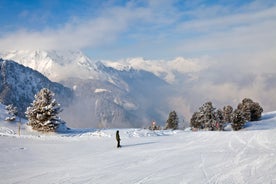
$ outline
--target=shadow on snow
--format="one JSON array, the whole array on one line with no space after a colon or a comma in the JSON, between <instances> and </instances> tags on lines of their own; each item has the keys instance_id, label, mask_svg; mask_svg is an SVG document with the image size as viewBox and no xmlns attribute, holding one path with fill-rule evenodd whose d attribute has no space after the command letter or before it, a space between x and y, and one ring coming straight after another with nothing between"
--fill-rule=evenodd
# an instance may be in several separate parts
<instances>
[{"instance_id":1,"label":"shadow on snow","mask_svg":"<svg viewBox=\"0 0 276 184\"><path fill-rule=\"evenodd\" d=\"M151 144L155 144L157 142L147 142L143 143L138 143L134 144L122 145L122 147L128 147L139 146Z\"/></svg>"}]
</instances>

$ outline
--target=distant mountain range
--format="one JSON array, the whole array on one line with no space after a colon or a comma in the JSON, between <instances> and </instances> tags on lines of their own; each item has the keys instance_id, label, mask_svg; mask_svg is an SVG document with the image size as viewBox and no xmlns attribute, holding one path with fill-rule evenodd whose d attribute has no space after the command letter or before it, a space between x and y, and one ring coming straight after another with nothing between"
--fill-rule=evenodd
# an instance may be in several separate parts
<instances>
[{"instance_id":1,"label":"distant mountain range","mask_svg":"<svg viewBox=\"0 0 276 184\"><path fill-rule=\"evenodd\" d=\"M67 99L66 103L71 100L71 103L65 107L61 117L73 127L100 127L105 128L120 127L147 127L153 119L163 125L171 109L168 102L169 96L173 94L171 84L177 81L175 78L179 72L173 66L186 61L179 58L171 62L172 66L165 68L167 65L161 66L157 62L150 65L148 61L139 58L117 62L103 61L93 61L79 51L44 51L39 50L35 51L13 51L1 53L0 57L7 59L13 60L21 64L19 68L23 68L23 65L39 72L33 77L37 80L20 81L19 84L26 86L38 86L37 88L50 86L40 82L46 77L37 74L40 72L51 80L59 83L65 86L64 89L70 88L73 92L73 95L69 91L60 93L63 98L62 102ZM21 88L17 88L14 92L28 94L28 99L33 98L34 92ZM21 76L25 76L29 75L29 70L27 71L15 71ZM16 106L22 106L24 109L26 105L22 105L17 101ZM12 69L10 73L16 72ZM15 100L10 100L9 103L13 102Z\"/></svg>"},{"instance_id":2,"label":"distant mountain range","mask_svg":"<svg viewBox=\"0 0 276 184\"><path fill-rule=\"evenodd\" d=\"M41 87L60 86L59 90L54 91L64 109L61 116L70 126L83 128L90 127L117 128L148 127L153 120L159 125L164 126L170 112L175 110L181 123L187 122L194 112L205 102L212 101L216 108L222 108L225 104L234 105L243 98L255 99L261 103L265 109L273 110L273 104L270 96L262 93L273 94L275 74L263 72L256 75L249 70L242 72L238 75L234 75L235 68L230 67L231 63L214 61L207 57L188 59L180 57L170 60L150 60L143 58L130 58L113 61L107 60L96 61L77 50L65 51L49 50L19 50L0 53L1 63L0 97L2 104L14 103L23 112L28 104L32 101L35 94ZM13 63L2 60L13 60L14 65L6 63ZM47 84L40 81L46 81L47 76ZM8 67L10 65L15 67ZM29 67L29 69L22 68Z\"/></svg>"}]
</instances>

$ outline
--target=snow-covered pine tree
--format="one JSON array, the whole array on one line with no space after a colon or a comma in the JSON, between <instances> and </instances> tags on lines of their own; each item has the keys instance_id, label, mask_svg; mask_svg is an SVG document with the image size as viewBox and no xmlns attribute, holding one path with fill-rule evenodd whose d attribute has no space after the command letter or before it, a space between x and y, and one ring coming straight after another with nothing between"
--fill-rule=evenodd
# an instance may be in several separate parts
<instances>
[{"instance_id":1,"label":"snow-covered pine tree","mask_svg":"<svg viewBox=\"0 0 276 184\"><path fill-rule=\"evenodd\" d=\"M251 121L256 121L260 120L260 119L262 115L263 109L259 104L260 103L254 102L255 103L251 104Z\"/></svg>"},{"instance_id":2,"label":"snow-covered pine tree","mask_svg":"<svg viewBox=\"0 0 276 184\"><path fill-rule=\"evenodd\" d=\"M194 112L194 114L193 114L191 119L190 122L190 126L197 129L203 129L202 124L202 119L200 113L201 112Z\"/></svg>"},{"instance_id":3,"label":"snow-covered pine tree","mask_svg":"<svg viewBox=\"0 0 276 184\"><path fill-rule=\"evenodd\" d=\"M35 95L35 99L31 105L32 106L28 107L26 113L25 111L26 116L28 119L28 125L29 125L35 130L45 132L51 132L56 131L60 124L64 124L65 122L61 120L58 116L58 115L62 110L60 106L53 97L54 97L54 93L48 89L47 88L43 88Z\"/></svg>"},{"instance_id":4,"label":"snow-covered pine tree","mask_svg":"<svg viewBox=\"0 0 276 184\"><path fill-rule=\"evenodd\" d=\"M214 115L215 119L215 125L213 125L213 130L223 130L224 126L225 122L224 124L224 120L223 111L221 109L217 109L217 111L215 111L215 117Z\"/></svg>"},{"instance_id":5,"label":"snow-covered pine tree","mask_svg":"<svg viewBox=\"0 0 276 184\"><path fill-rule=\"evenodd\" d=\"M234 130L236 131L242 129L244 126L246 122L246 119L243 112L239 109L237 109L232 113L231 118L231 125L233 129Z\"/></svg>"},{"instance_id":6,"label":"snow-covered pine tree","mask_svg":"<svg viewBox=\"0 0 276 184\"><path fill-rule=\"evenodd\" d=\"M218 109L219 110L215 111L217 109L212 106L212 102L206 102L200 107L199 108L199 112L195 112L192 117L190 121L190 126L194 128L197 128L209 130L222 130L224 125L223 118L223 114L222 110Z\"/></svg>"},{"instance_id":7,"label":"snow-covered pine tree","mask_svg":"<svg viewBox=\"0 0 276 184\"><path fill-rule=\"evenodd\" d=\"M9 104L11 105L8 105L4 108L8 111L9 117L8 117L4 120L9 121L14 121L16 118L18 112L17 107L13 106L13 104Z\"/></svg>"},{"instance_id":8,"label":"snow-covered pine tree","mask_svg":"<svg viewBox=\"0 0 276 184\"><path fill-rule=\"evenodd\" d=\"M194 128L204 129L206 124L205 119L206 119L205 116L206 118L205 114L206 106L205 104L207 103L203 104L203 106L199 107L199 111L194 113L190 121L190 125L193 129Z\"/></svg>"},{"instance_id":9,"label":"snow-covered pine tree","mask_svg":"<svg viewBox=\"0 0 276 184\"><path fill-rule=\"evenodd\" d=\"M199 108L200 112L204 113L203 114L203 123L204 123L203 127L208 130L213 130L213 124L215 124L215 114L214 114L216 107L215 109L212 105L212 102L208 102L204 103L202 107Z\"/></svg>"},{"instance_id":10,"label":"snow-covered pine tree","mask_svg":"<svg viewBox=\"0 0 276 184\"><path fill-rule=\"evenodd\" d=\"M173 111L169 113L169 116L167 122L166 120L166 124L165 129L174 129L172 130L178 129L179 120L176 112L174 111Z\"/></svg>"},{"instance_id":11,"label":"snow-covered pine tree","mask_svg":"<svg viewBox=\"0 0 276 184\"><path fill-rule=\"evenodd\" d=\"M250 121L251 119L250 104L252 102L248 102L244 103L239 103L237 107L237 109L238 109L243 112L244 117L246 121Z\"/></svg>"},{"instance_id":12,"label":"snow-covered pine tree","mask_svg":"<svg viewBox=\"0 0 276 184\"><path fill-rule=\"evenodd\" d=\"M258 104L260 103L255 102L252 100L248 98L244 98L242 101L242 103L238 104L238 106L237 108L243 112L245 117L246 121L256 121L260 119L261 117L262 111L263 113L263 108Z\"/></svg>"},{"instance_id":13,"label":"snow-covered pine tree","mask_svg":"<svg viewBox=\"0 0 276 184\"><path fill-rule=\"evenodd\" d=\"M233 111L233 107L229 105L225 106L223 108L223 113L224 121L223 119L224 123L230 123L231 121L231 115Z\"/></svg>"}]
</instances>

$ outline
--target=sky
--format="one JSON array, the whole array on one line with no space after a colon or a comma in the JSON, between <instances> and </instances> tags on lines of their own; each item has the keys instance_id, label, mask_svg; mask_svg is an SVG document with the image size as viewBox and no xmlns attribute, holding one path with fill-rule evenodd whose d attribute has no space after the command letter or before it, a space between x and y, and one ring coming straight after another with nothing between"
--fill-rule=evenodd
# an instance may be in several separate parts
<instances>
[{"instance_id":1,"label":"sky","mask_svg":"<svg viewBox=\"0 0 276 184\"><path fill-rule=\"evenodd\" d=\"M209 100L214 100L220 105L235 105L244 98L248 97L263 104L265 111L271 111L276 109L275 101L276 79L276 0L190 0L131 0L127 1L121 0L116 1L108 0L53 0L49 1L35 0L0 0L0 7L1 16L0 21L0 51L25 49L60 50L79 49L93 60L104 60L119 61L129 58L140 57L152 62L165 61L171 61L179 57L185 58L195 63L197 68L204 68L199 71L192 69L184 72L195 76L192 85L178 78L180 95L185 93L185 97L177 97L172 101L173 105L191 112L197 107Z\"/></svg>"},{"instance_id":2,"label":"sky","mask_svg":"<svg viewBox=\"0 0 276 184\"><path fill-rule=\"evenodd\" d=\"M200 0L187 1L165 0L134 0L126 1L120 0L116 1L108 0L55 0L51 1L41 0L0 0L0 7L1 16L0 21L1 26L0 35L0 50L23 49L80 49L92 58L97 59L119 59L133 57L144 57L150 59L171 59L178 56L187 57L216 56L225 53L255 52L260 50L275 49L276 27L276 2L272 0L258 0L254 1L244 0L237 1L217 0L204 1Z\"/></svg>"}]
</instances>

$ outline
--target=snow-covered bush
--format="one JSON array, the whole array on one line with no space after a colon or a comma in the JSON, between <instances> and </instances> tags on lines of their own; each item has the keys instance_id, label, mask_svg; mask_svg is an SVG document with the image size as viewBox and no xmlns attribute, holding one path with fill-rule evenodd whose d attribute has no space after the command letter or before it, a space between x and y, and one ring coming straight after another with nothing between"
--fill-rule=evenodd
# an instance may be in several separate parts
<instances>
[{"instance_id":1,"label":"snow-covered bush","mask_svg":"<svg viewBox=\"0 0 276 184\"><path fill-rule=\"evenodd\" d=\"M242 129L244 126L246 122L246 119L243 112L239 109L237 109L232 113L231 118L231 123L232 129L236 131Z\"/></svg>"},{"instance_id":2,"label":"snow-covered bush","mask_svg":"<svg viewBox=\"0 0 276 184\"><path fill-rule=\"evenodd\" d=\"M176 112L174 111L173 111L169 113L169 116L167 122L166 120L166 124L165 129L178 129L179 120Z\"/></svg>"},{"instance_id":3,"label":"snow-covered bush","mask_svg":"<svg viewBox=\"0 0 276 184\"><path fill-rule=\"evenodd\" d=\"M27 108L26 115L28 119L28 125L29 125L35 130L45 132L51 132L56 131L60 124L65 124L65 122L60 119L57 115L62 111L60 104L57 103L53 97L54 93L48 89L44 88L43 88L35 95L35 99L31 105L31 106Z\"/></svg>"},{"instance_id":4,"label":"snow-covered bush","mask_svg":"<svg viewBox=\"0 0 276 184\"><path fill-rule=\"evenodd\" d=\"M5 108L8 112L9 116L4 119L7 121L14 121L16 118L18 112L17 107L13 106L13 104L9 104L11 105L7 105Z\"/></svg>"},{"instance_id":5,"label":"snow-covered bush","mask_svg":"<svg viewBox=\"0 0 276 184\"><path fill-rule=\"evenodd\" d=\"M260 119L263 111L263 108L258 104L260 103L255 102L252 100L248 98L244 98L242 101L242 103L239 103L237 109L241 110L244 114L246 121L256 121Z\"/></svg>"}]
</instances>

